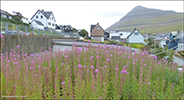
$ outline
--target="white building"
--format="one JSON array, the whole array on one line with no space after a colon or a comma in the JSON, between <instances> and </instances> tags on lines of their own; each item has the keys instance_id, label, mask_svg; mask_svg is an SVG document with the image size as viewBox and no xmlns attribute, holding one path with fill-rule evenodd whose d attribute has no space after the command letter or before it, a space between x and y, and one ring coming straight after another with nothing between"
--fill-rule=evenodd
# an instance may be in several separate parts
<instances>
[{"instance_id":1,"label":"white building","mask_svg":"<svg viewBox=\"0 0 184 100\"><path fill-rule=\"evenodd\" d=\"M22 18L23 23L25 23L29 24L29 19L25 17Z\"/></svg>"},{"instance_id":2,"label":"white building","mask_svg":"<svg viewBox=\"0 0 184 100\"><path fill-rule=\"evenodd\" d=\"M184 51L184 38L183 38L178 41L178 46L177 50L180 51Z\"/></svg>"},{"instance_id":3,"label":"white building","mask_svg":"<svg viewBox=\"0 0 184 100\"><path fill-rule=\"evenodd\" d=\"M31 22L35 22L32 20L36 20L38 22L43 24L44 25L44 29L55 29L56 25L56 21L52 11L49 11L45 12L44 10L40 11L42 10L38 10L33 16L30 20L31 20ZM31 26L36 27L36 24L35 26L36 23L33 24L31 23Z\"/></svg>"},{"instance_id":4,"label":"white building","mask_svg":"<svg viewBox=\"0 0 184 100\"><path fill-rule=\"evenodd\" d=\"M13 15L3 10L0 10L1 17L12 19L13 17L11 16Z\"/></svg>"},{"instance_id":5,"label":"white building","mask_svg":"<svg viewBox=\"0 0 184 100\"><path fill-rule=\"evenodd\" d=\"M164 47L166 44L167 39L162 39L160 42L159 46L162 47Z\"/></svg>"},{"instance_id":6,"label":"white building","mask_svg":"<svg viewBox=\"0 0 184 100\"><path fill-rule=\"evenodd\" d=\"M44 26L40 21L34 20L33 20L30 25L30 27L35 29L37 30L41 29L39 30L44 30Z\"/></svg>"},{"instance_id":7,"label":"white building","mask_svg":"<svg viewBox=\"0 0 184 100\"><path fill-rule=\"evenodd\" d=\"M112 39L117 40L121 42L122 41L124 41L128 43L144 43L144 38L142 34L141 34L135 27L133 32L116 31L111 31L109 36L111 40Z\"/></svg>"}]
</instances>

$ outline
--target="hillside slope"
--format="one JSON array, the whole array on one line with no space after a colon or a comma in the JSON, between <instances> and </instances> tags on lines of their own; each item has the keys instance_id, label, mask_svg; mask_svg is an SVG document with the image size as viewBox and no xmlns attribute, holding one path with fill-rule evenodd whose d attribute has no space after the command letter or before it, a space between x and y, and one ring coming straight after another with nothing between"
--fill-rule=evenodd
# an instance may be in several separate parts
<instances>
[{"instance_id":1,"label":"hillside slope","mask_svg":"<svg viewBox=\"0 0 184 100\"><path fill-rule=\"evenodd\" d=\"M179 13L172 11L166 11L154 9L150 9L140 6L138 6L133 9L117 22L112 25L108 28L107 27L106 31L113 30L118 30L131 31L135 28L137 28L140 32L144 34L145 33L166 33L172 31L178 31L178 30L182 31L183 29L183 23L184 19L183 17L183 13Z\"/></svg>"}]
</instances>

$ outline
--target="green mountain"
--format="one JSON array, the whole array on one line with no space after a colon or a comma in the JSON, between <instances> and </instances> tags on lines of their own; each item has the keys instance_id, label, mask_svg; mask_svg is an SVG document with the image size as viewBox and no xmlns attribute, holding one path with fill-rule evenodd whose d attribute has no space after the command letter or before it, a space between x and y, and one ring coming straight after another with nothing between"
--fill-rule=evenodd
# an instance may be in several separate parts
<instances>
[{"instance_id":1,"label":"green mountain","mask_svg":"<svg viewBox=\"0 0 184 100\"><path fill-rule=\"evenodd\" d=\"M122 18L117 22L112 25L106 29L106 31L115 30L132 31L133 31L134 28L137 28L140 32L144 34L147 33L165 33L173 31L183 31L183 24L184 20L183 15L184 13L180 13L172 11L166 11L155 9L151 9L140 6L138 6L134 8Z\"/></svg>"}]
</instances>

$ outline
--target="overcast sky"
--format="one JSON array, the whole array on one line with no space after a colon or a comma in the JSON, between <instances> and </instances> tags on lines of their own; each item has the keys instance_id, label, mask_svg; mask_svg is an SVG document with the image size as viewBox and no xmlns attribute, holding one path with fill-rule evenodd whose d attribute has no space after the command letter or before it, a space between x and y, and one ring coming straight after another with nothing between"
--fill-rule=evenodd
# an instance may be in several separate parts
<instances>
[{"instance_id":1,"label":"overcast sky","mask_svg":"<svg viewBox=\"0 0 184 100\"><path fill-rule=\"evenodd\" d=\"M1 1L1 9L9 12L10 14L13 11L19 12L24 16L30 19L36 12L39 8L40 10L44 9L44 11L52 11L56 20L56 24L61 25L70 25L75 28L78 29L86 29L89 33L90 29L91 24L97 24L98 21L104 30L113 24L118 21L135 7L139 5L143 6L143 7L159 9L164 10L170 10L178 12L183 12L184 7L183 6L184 2L182 0L180 1Z\"/></svg>"}]
</instances>

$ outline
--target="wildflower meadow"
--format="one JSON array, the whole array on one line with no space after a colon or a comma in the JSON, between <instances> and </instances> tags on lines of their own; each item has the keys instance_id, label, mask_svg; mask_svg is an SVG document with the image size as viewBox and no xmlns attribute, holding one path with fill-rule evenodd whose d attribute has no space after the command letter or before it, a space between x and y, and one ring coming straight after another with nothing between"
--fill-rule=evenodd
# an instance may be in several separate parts
<instances>
[{"instance_id":1,"label":"wildflower meadow","mask_svg":"<svg viewBox=\"0 0 184 100\"><path fill-rule=\"evenodd\" d=\"M183 80L184 76L182 72L177 72L177 63L167 63L167 61L163 59L157 61L157 57L152 57L145 51L134 51L133 54L131 49L127 49L122 46L120 47L117 45L111 46L107 45L101 46L94 46L90 43L79 47L75 44L73 45L71 50L67 49L63 51L58 49L57 52L53 52L52 47L47 51L40 50L41 54L24 54L23 50L20 50L20 46L17 46L18 52L12 49L10 53L1 54L2 65L1 70L1 82L2 96L20 96L16 98L27 99L184 99L184 95Z\"/></svg>"}]
</instances>

